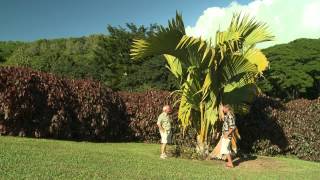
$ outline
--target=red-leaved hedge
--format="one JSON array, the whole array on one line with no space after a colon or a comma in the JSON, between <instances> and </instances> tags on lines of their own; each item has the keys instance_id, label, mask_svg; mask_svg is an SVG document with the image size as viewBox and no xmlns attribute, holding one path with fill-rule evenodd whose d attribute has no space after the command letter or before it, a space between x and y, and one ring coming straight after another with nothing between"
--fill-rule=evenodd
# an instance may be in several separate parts
<instances>
[{"instance_id":1,"label":"red-leaved hedge","mask_svg":"<svg viewBox=\"0 0 320 180\"><path fill-rule=\"evenodd\" d=\"M160 138L156 123L158 116L161 112L164 104L174 104L176 98L172 97L169 92L161 91L149 91L142 93L114 92L99 83L88 80L71 80L57 77L53 75L23 68L7 67L0 67L0 134L16 135L33 137L54 138L81 140L103 141L136 140L148 142L159 142ZM269 97L262 96L257 98L251 107L250 113L244 116L237 116L237 125L242 138L239 143L241 152L252 152L265 155L290 154L306 160L320 161L320 98L313 100L300 99L284 103ZM173 119L174 144L194 146L196 132L190 128L183 140L177 119L177 108L174 108Z\"/></svg>"},{"instance_id":2,"label":"red-leaved hedge","mask_svg":"<svg viewBox=\"0 0 320 180\"><path fill-rule=\"evenodd\" d=\"M135 140L150 142L159 142L160 136L158 128L156 124L158 117L162 111L163 106L168 104L173 106L175 98L169 93L171 92L163 91L152 90L146 92L140 93L136 93L120 92L119 94L125 104L127 115L129 119L129 126L131 130ZM175 113L173 113L174 124L177 124L177 118ZM176 112L176 108L173 110Z\"/></svg>"},{"instance_id":3,"label":"red-leaved hedge","mask_svg":"<svg viewBox=\"0 0 320 180\"><path fill-rule=\"evenodd\" d=\"M117 94L110 89L103 86L100 83L87 80L72 80L60 78L51 74L43 73L24 68L6 67L0 67L0 133L4 134L25 136L38 137L47 137L69 139L96 140L109 141L124 139L128 137L127 119L125 115L123 103Z\"/></svg>"},{"instance_id":4,"label":"red-leaved hedge","mask_svg":"<svg viewBox=\"0 0 320 180\"><path fill-rule=\"evenodd\" d=\"M266 96L262 97L258 97L251 107L250 113L242 117L238 117L237 122L242 139L240 142L240 146L244 151L253 152L264 155L275 155L280 154L295 155L300 158L307 160L320 161L320 98L313 100L300 99L291 101L287 103L283 103L278 100Z\"/></svg>"}]
</instances>

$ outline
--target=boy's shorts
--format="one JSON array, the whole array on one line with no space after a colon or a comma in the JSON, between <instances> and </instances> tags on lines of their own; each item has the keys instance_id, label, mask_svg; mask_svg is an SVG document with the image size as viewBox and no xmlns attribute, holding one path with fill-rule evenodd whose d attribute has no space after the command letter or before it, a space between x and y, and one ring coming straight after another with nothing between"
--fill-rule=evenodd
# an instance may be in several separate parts
<instances>
[{"instance_id":1,"label":"boy's shorts","mask_svg":"<svg viewBox=\"0 0 320 180\"><path fill-rule=\"evenodd\" d=\"M160 131L161 138L161 142L162 144L166 144L171 143L171 131L166 131L162 132Z\"/></svg>"}]
</instances>

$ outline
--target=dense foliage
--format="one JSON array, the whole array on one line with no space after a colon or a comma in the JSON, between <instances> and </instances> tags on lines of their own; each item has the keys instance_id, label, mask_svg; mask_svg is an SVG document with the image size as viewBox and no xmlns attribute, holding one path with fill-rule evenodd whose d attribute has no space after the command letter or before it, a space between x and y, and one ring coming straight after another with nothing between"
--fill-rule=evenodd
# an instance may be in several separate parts
<instances>
[{"instance_id":1,"label":"dense foliage","mask_svg":"<svg viewBox=\"0 0 320 180\"><path fill-rule=\"evenodd\" d=\"M2 63L6 61L7 61L7 60L18 47L24 44L25 43L19 42L7 41L1 42L0 40L0 63Z\"/></svg>"},{"instance_id":2,"label":"dense foliage","mask_svg":"<svg viewBox=\"0 0 320 180\"><path fill-rule=\"evenodd\" d=\"M161 57L148 57L139 61L131 61L129 57L129 49L133 38L146 38L157 31L158 25L151 25L150 27L136 26L128 23L126 28L108 26L108 35L92 35L88 37L60 39L46 40L45 39L32 42L0 42L0 64L4 64L24 66L43 71L74 78L91 78L111 87L116 90L135 91L143 91L149 89L175 90L178 87L169 71L164 66L166 61ZM263 50L270 62L269 68L261 79L259 85L266 94L273 97L277 97L285 99L292 99L302 97L312 99L318 97L320 92L320 39L299 39L287 44L276 45Z\"/></svg>"},{"instance_id":3,"label":"dense foliage","mask_svg":"<svg viewBox=\"0 0 320 180\"><path fill-rule=\"evenodd\" d=\"M320 115L320 98L313 100L297 99L284 104L277 100L267 97L259 97L254 103L251 108L250 113L244 116L239 116L237 122L242 139L240 142L241 149L246 152L253 152L264 155L275 155L280 154L295 155L300 158L307 160L320 161Z\"/></svg>"},{"instance_id":4,"label":"dense foliage","mask_svg":"<svg viewBox=\"0 0 320 180\"><path fill-rule=\"evenodd\" d=\"M157 31L158 25L151 25L147 27L142 26L138 27L132 24L127 24L127 28L116 27L108 26L108 35L92 35L88 37L48 40L44 39L28 43L20 43L19 46L9 42L2 42L0 45L0 60L5 61L6 65L29 67L33 69L56 74L62 76L66 76L72 78L90 78L99 81L115 90L138 91L146 90L151 88L158 89L166 89L171 90L175 89L176 84L169 72L165 67L165 61L160 57L148 57L139 61L131 61L129 55L129 49L133 38L144 38ZM149 59L153 60L147 61Z\"/></svg>"},{"instance_id":5,"label":"dense foliage","mask_svg":"<svg viewBox=\"0 0 320 180\"><path fill-rule=\"evenodd\" d=\"M158 128L157 123L158 116L162 113L162 107L167 104L174 104L174 98L170 94L170 92L164 91L147 91L142 93L136 93L120 92L119 94L125 104L126 110L129 120L129 126L134 136L134 139L147 142L159 142L160 136ZM174 123L176 126L178 123L176 117L173 117Z\"/></svg>"},{"instance_id":6,"label":"dense foliage","mask_svg":"<svg viewBox=\"0 0 320 180\"><path fill-rule=\"evenodd\" d=\"M85 80L76 80L62 79L50 74L42 73L22 68L14 68L0 67L0 134L4 134L35 137L47 137L67 139L97 140L108 141L126 139L129 132L123 105L118 95L110 89L105 87L101 83Z\"/></svg>"},{"instance_id":7,"label":"dense foliage","mask_svg":"<svg viewBox=\"0 0 320 180\"><path fill-rule=\"evenodd\" d=\"M239 144L240 152L245 153L255 153L272 156L281 154L288 155L294 155L302 159L316 161L320 161L320 153L318 150L320 147L320 140L319 136L320 132L320 99L310 100L300 99L284 103L276 99L265 96L260 96L254 102L248 115L237 115L237 124L241 137ZM142 93L129 93L121 92L120 94L126 105L128 114L130 119L130 126L134 133L136 139L149 142L159 142L159 133L156 124L157 117L161 112L161 105L172 102L173 100L168 92L153 91ZM176 146L176 153L182 156L193 157L197 152L191 149L196 147L196 143L195 138L197 134L195 130L189 128L184 137L183 136L176 116L173 116L174 133L173 142ZM212 144L218 141L215 139L210 139ZM177 109L175 109L173 114L177 115Z\"/></svg>"},{"instance_id":8,"label":"dense foliage","mask_svg":"<svg viewBox=\"0 0 320 180\"><path fill-rule=\"evenodd\" d=\"M160 138L156 124L157 117L161 113L161 109L164 104L171 104L176 100L166 91L150 91L143 93L132 93L124 92L116 93L96 82L85 80L71 80L59 78L53 75L22 68L8 68L0 67L0 134L16 135L32 137L43 137L69 139L110 141L115 140L136 140L150 142L159 142ZM319 152L320 144L319 136L320 132L320 99L310 100L299 99L286 103L267 97L259 97L254 101L249 114L237 116L237 123L242 139L239 144L241 152L254 152L259 154L268 155L286 154L295 155L302 159L320 161L320 156ZM174 135L173 139L178 148L195 147L197 143L194 139L197 132L189 128L183 138L177 118L177 107L173 114ZM175 153L183 153L185 149L181 149ZM211 138L211 142L216 141Z\"/></svg>"},{"instance_id":9,"label":"dense foliage","mask_svg":"<svg viewBox=\"0 0 320 180\"><path fill-rule=\"evenodd\" d=\"M261 80L260 86L264 92L270 96L277 97L284 99L292 99L304 97L306 98L313 99L319 97L320 93L320 39L297 39L287 44L283 44L274 46L263 50L270 62L270 66L269 70L265 74L265 79Z\"/></svg>"},{"instance_id":10,"label":"dense foliage","mask_svg":"<svg viewBox=\"0 0 320 180\"><path fill-rule=\"evenodd\" d=\"M242 138L239 142L240 152L247 153L251 152L270 156L282 154L291 155L295 155L300 158L307 160L320 161L320 154L318 150L320 147L320 140L319 136L320 132L320 99L310 100L301 99L283 103L281 101L265 96L260 96L254 102L248 115L237 115L237 124ZM157 116L161 113L161 105L172 102L169 92L153 91L142 93L129 93L121 92L120 94L126 105L128 114L130 118L130 126L134 133L136 139L149 142L159 142L160 139L156 123ZM176 116L173 116L174 131L173 142L178 150L174 153L190 157L196 153L191 149L196 147L196 131L190 127L183 138ZM211 143L218 141L211 138ZM176 108L173 114L178 114Z\"/></svg>"}]
</instances>

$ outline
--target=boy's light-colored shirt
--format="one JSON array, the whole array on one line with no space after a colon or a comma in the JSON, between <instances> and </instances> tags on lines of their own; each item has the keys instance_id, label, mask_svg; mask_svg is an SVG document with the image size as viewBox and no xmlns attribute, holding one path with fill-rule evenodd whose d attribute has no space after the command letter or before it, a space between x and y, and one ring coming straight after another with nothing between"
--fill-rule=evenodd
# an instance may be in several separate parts
<instances>
[{"instance_id":1,"label":"boy's light-colored shirt","mask_svg":"<svg viewBox=\"0 0 320 180\"><path fill-rule=\"evenodd\" d=\"M163 112L159 115L157 123L158 124L162 127L165 129L163 130L170 131L171 129L171 119L169 115L167 113Z\"/></svg>"}]
</instances>

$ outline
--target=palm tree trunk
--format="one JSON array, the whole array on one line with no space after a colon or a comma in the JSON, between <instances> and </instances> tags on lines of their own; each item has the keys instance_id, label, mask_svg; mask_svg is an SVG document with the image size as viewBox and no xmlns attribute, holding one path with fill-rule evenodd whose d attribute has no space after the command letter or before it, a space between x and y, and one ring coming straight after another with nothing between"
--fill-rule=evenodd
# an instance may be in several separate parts
<instances>
[{"instance_id":1,"label":"palm tree trunk","mask_svg":"<svg viewBox=\"0 0 320 180\"><path fill-rule=\"evenodd\" d=\"M204 141L203 137L200 136L202 135L198 135L197 138L197 145L196 150L198 154L204 158L208 156L207 155L209 154L209 146L207 142L205 141Z\"/></svg>"},{"instance_id":2,"label":"palm tree trunk","mask_svg":"<svg viewBox=\"0 0 320 180\"><path fill-rule=\"evenodd\" d=\"M209 147L207 141L207 129L208 131L207 123L207 119L205 117L204 110L205 112L205 107L203 103L201 101L200 105L200 109L201 121L200 125L201 125L200 129L200 133L197 137L197 149L196 147L197 152L200 156L205 157L208 155L209 151L208 152Z\"/></svg>"}]
</instances>

